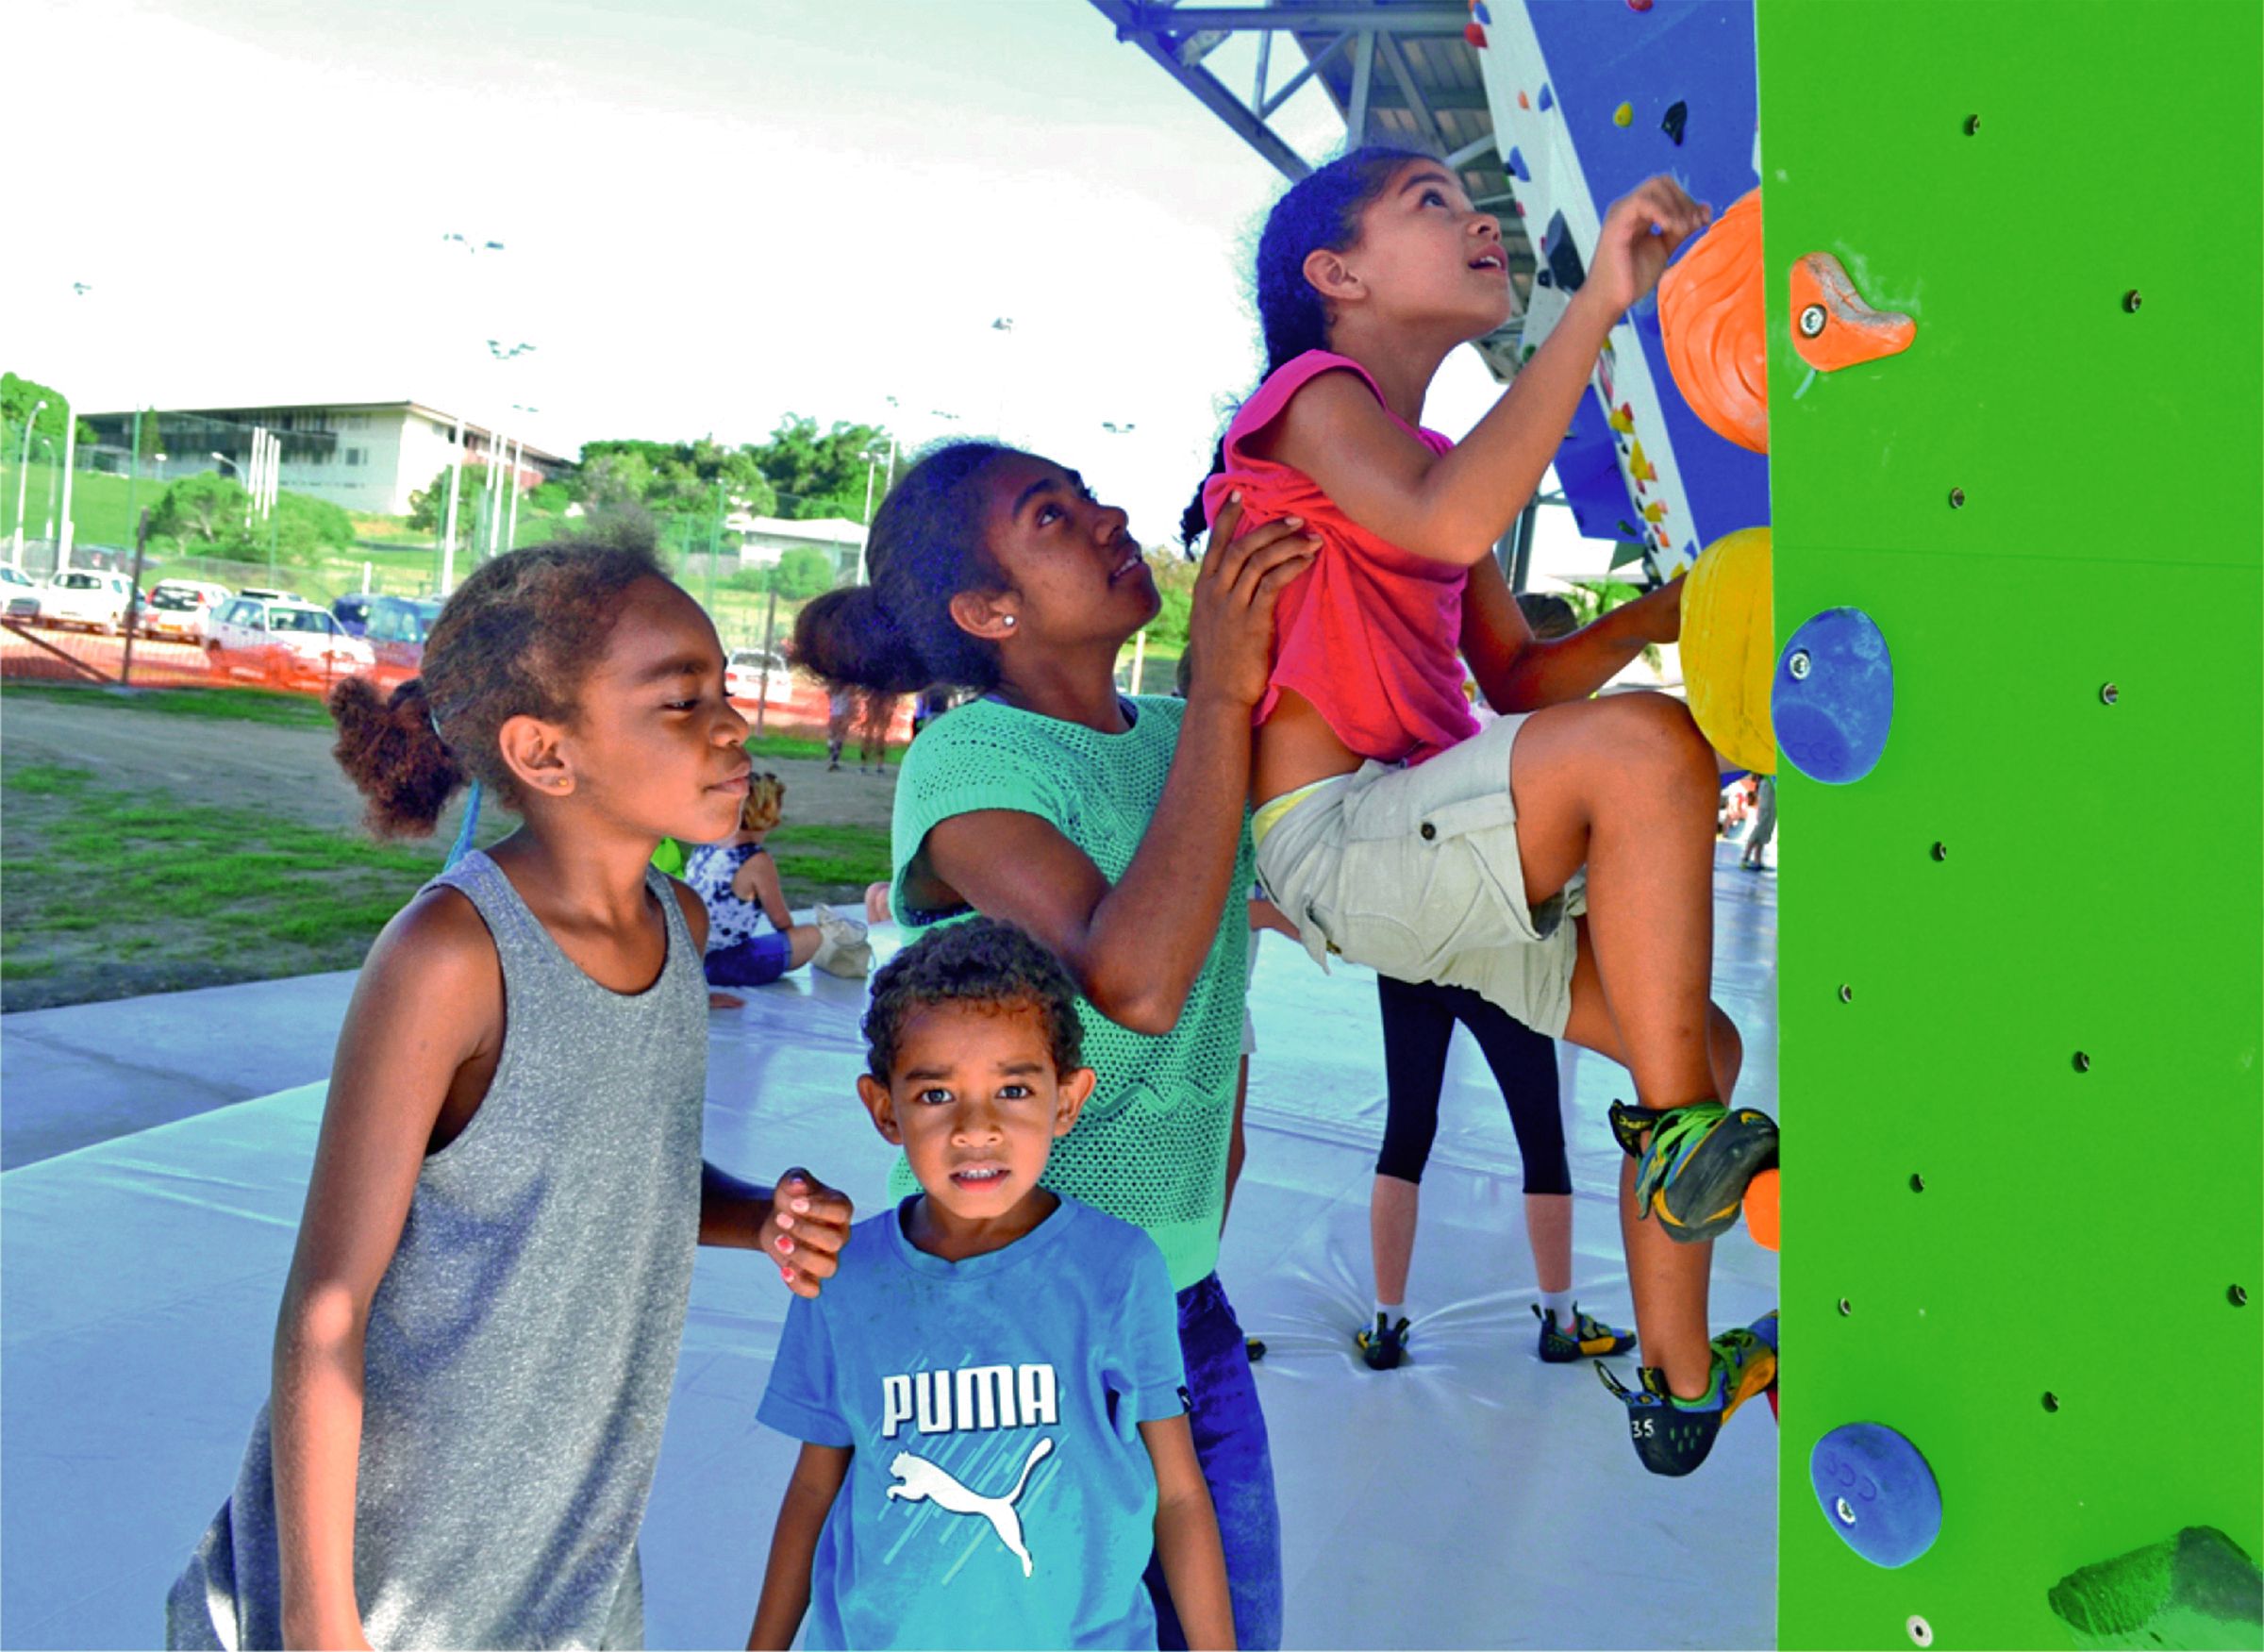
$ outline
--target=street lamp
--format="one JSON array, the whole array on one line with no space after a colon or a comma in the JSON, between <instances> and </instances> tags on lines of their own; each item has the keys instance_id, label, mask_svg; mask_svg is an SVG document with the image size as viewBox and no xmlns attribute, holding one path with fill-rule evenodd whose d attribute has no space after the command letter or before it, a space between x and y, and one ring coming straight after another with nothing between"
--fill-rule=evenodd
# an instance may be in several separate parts
<instances>
[{"instance_id":1,"label":"street lamp","mask_svg":"<svg viewBox=\"0 0 2264 1652\"><path fill-rule=\"evenodd\" d=\"M12 554L12 563L18 572L22 572L24 533L23 526L26 499L25 486L27 479L28 449L39 415L49 404L43 397L35 406L27 416L19 456L19 493L16 509Z\"/></svg>"},{"instance_id":2,"label":"street lamp","mask_svg":"<svg viewBox=\"0 0 2264 1652\"><path fill-rule=\"evenodd\" d=\"M241 468L238 461L217 450L208 450L208 457L222 464L229 465L241 476Z\"/></svg>"},{"instance_id":3,"label":"street lamp","mask_svg":"<svg viewBox=\"0 0 2264 1652\"><path fill-rule=\"evenodd\" d=\"M52 545L55 539L55 517L58 478L57 474L57 457L53 441L43 436L39 439L46 451L50 471L50 481L46 498L46 511L42 540Z\"/></svg>"}]
</instances>

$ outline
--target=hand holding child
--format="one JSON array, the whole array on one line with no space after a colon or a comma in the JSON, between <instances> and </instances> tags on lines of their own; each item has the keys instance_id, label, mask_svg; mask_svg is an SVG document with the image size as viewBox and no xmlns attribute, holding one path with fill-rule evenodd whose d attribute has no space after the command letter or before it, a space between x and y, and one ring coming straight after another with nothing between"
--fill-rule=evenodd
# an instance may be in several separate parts
<instances>
[{"instance_id":1,"label":"hand holding child","mask_svg":"<svg viewBox=\"0 0 2264 1652\"><path fill-rule=\"evenodd\" d=\"M850 1198L818 1181L805 1170L795 1166L781 1177L773 1195L772 1211L760 1229L759 1248L780 1266L783 1282L797 1295L814 1298L838 1267L838 1254L846 1241L854 1211Z\"/></svg>"},{"instance_id":2,"label":"hand holding child","mask_svg":"<svg viewBox=\"0 0 2264 1652\"><path fill-rule=\"evenodd\" d=\"M1712 209L1694 201L1673 179L1662 175L1649 179L1607 209L1587 275L1573 302L1605 307L1613 322L1656 288L1669 260L1684 241L1712 221Z\"/></svg>"},{"instance_id":3,"label":"hand holding child","mask_svg":"<svg viewBox=\"0 0 2264 1652\"><path fill-rule=\"evenodd\" d=\"M1242 509L1239 494L1231 496L1211 528L1192 596L1190 621L1190 698L1215 693L1240 706L1254 706L1265 693L1271 663L1274 609L1280 590L1307 569L1321 543L1318 536L1307 531L1302 518L1291 516L1241 532Z\"/></svg>"}]
</instances>

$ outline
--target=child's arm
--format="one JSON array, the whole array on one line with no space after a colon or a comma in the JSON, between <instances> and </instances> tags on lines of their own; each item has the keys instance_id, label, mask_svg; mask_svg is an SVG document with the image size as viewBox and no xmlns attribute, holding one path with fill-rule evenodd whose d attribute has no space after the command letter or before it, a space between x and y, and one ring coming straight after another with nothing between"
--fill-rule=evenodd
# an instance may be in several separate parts
<instances>
[{"instance_id":1,"label":"child's arm","mask_svg":"<svg viewBox=\"0 0 2264 1652\"><path fill-rule=\"evenodd\" d=\"M1159 1036L1172 1030L1215 940L1230 892L1249 783L1251 710L1266 691L1274 605L1280 589L1308 566L1318 544L1291 519L1236 537L1241 512L1231 504L1214 526L1195 587L1190 630L1195 671L1174 758L1157 809L1124 876L1116 884L1052 823L1031 812L976 809L946 819L932 828L914 860L914 874L927 877L920 900L965 904L1026 929L1061 958L1085 996L1107 1017L1134 1031Z\"/></svg>"},{"instance_id":2,"label":"child's arm","mask_svg":"<svg viewBox=\"0 0 2264 1652\"><path fill-rule=\"evenodd\" d=\"M1654 177L1607 209L1585 281L1556 325L1493 408L1460 443L1443 455L1434 454L1400 426L1355 374L1323 373L1296 392L1280 416L1253 441L1257 452L1307 474L1354 522L1415 555L1469 567L1484 559L1533 495L1561 442L1608 335L1628 307L1653 290L1673 250L1711 216L1668 177Z\"/></svg>"},{"instance_id":3,"label":"child's arm","mask_svg":"<svg viewBox=\"0 0 2264 1652\"><path fill-rule=\"evenodd\" d=\"M1155 1469L1159 1495L1155 1524L1155 1545L1189 1648L1233 1648L1236 1644L1233 1613L1223 1549L1212 1502L1193 1446L1188 1420L1183 1416L1139 1424Z\"/></svg>"},{"instance_id":4,"label":"child's arm","mask_svg":"<svg viewBox=\"0 0 2264 1652\"><path fill-rule=\"evenodd\" d=\"M1269 900L1262 897L1251 897L1247 903L1249 927L1254 931L1268 929L1283 934L1293 940L1303 941L1300 930L1283 912Z\"/></svg>"},{"instance_id":5,"label":"child's arm","mask_svg":"<svg viewBox=\"0 0 2264 1652\"><path fill-rule=\"evenodd\" d=\"M782 933L792 927L791 912L785 899L779 875L773 856L766 852L751 856L734 884L735 893L740 893L742 878L749 893L742 895L759 905L774 928Z\"/></svg>"},{"instance_id":6,"label":"child's arm","mask_svg":"<svg viewBox=\"0 0 2264 1652\"><path fill-rule=\"evenodd\" d=\"M853 1449L804 1443L779 1510L758 1603L747 1644L750 1652L762 1648L789 1648L808 1606L814 1551L824 1524L848 1471Z\"/></svg>"},{"instance_id":7,"label":"child's arm","mask_svg":"<svg viewBox=\"0 0 2264 1652\"><path fill-rule=\"evenodd\" d=\"M458 1128L482 1092L500 1050L504 1009L500 965L486 929L466 897L444 889L421 895L385 928L366 960L341 1031L300 1230L278 1317L274 1351L271 1427L285 1643L296 1646L360 1646L364 1642L354 1579L355 1500L363 1413L364 1338L371 1300L397 1247L418 1176L446 1104Z\"/></svg>"},{"instance_id":8,"label":"child's arm","mask_svg":"<svg viewBox=\"0 0 2264 1652\"><path fill-rule=\"evenodd\" d=\"M1678 641L1682 585L1679 578L1614 609L1575 633L1548 642L1534 638L1497 562L1489 556L1473 566L1465 588L1461 652L1491 709L1504 713L1522 712L1593 694L1650 645Z\"/></svg>"}]
</instances>

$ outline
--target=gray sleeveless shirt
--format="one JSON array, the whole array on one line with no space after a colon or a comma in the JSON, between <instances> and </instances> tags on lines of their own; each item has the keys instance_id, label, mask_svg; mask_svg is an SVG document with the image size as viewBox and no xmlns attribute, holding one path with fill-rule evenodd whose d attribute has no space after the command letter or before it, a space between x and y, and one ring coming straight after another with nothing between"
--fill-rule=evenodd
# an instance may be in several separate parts
<instances>
[{"instance_id":1,"label":"gray sleeveless shirt","mask_svg":"<svg viewBox=\"0 0 2264 1652\"><path fill-rule=\"evenodd\" d=\"M436 880L473 900L500 957L507 1017L502 1055L486 1096L461 1135L424 1161L396 1252L373 1299L365 1341L365 1406L357 1490L355 1585L369 1640L375 1648L641 1645L642 1594L634 1545L659 1448L682 1331L697 1238L707 1041L706 989L699 958L667 878L647 874L666 922L667 958L658 981L639 994L610 993L568 959L488 856L474 852ZM279 1647L281 1601L268 1409L261 1408L236 1485L167 1601L168 1644Z\"/></svg>"}]
</instances>

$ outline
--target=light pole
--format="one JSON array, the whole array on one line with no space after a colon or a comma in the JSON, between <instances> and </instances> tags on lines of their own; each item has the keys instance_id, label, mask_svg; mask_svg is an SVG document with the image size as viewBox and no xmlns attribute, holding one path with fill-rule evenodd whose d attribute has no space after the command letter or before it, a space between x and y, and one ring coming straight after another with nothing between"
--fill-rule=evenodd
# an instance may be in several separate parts
<instances>
[{"instance_id":1,"label":"light pole","mask_svg":"<svg viewBox=\"0 0 2264 1652\"><path fill-rule=\"evenodd\" d=\"M50 470L50 480L46 494L45 516L42 539L52 546L55 537L55 515L58 480L55 445L51 439L41 436L40 441L45 449Z\"/></svg>"},{"instance_id":2,"label":"light pole","mask_svg":"<svg viewBox=\"0 0 2264 1652\"><path fill-rule=\"evenodd\" d=\"M26 502L28 450L39 415L49 404L42 397L27 415L19 456L19 492L16 509L11 562L18 572L22 571L24 537L23 527Z\"/></svg>"}]
</instances>

